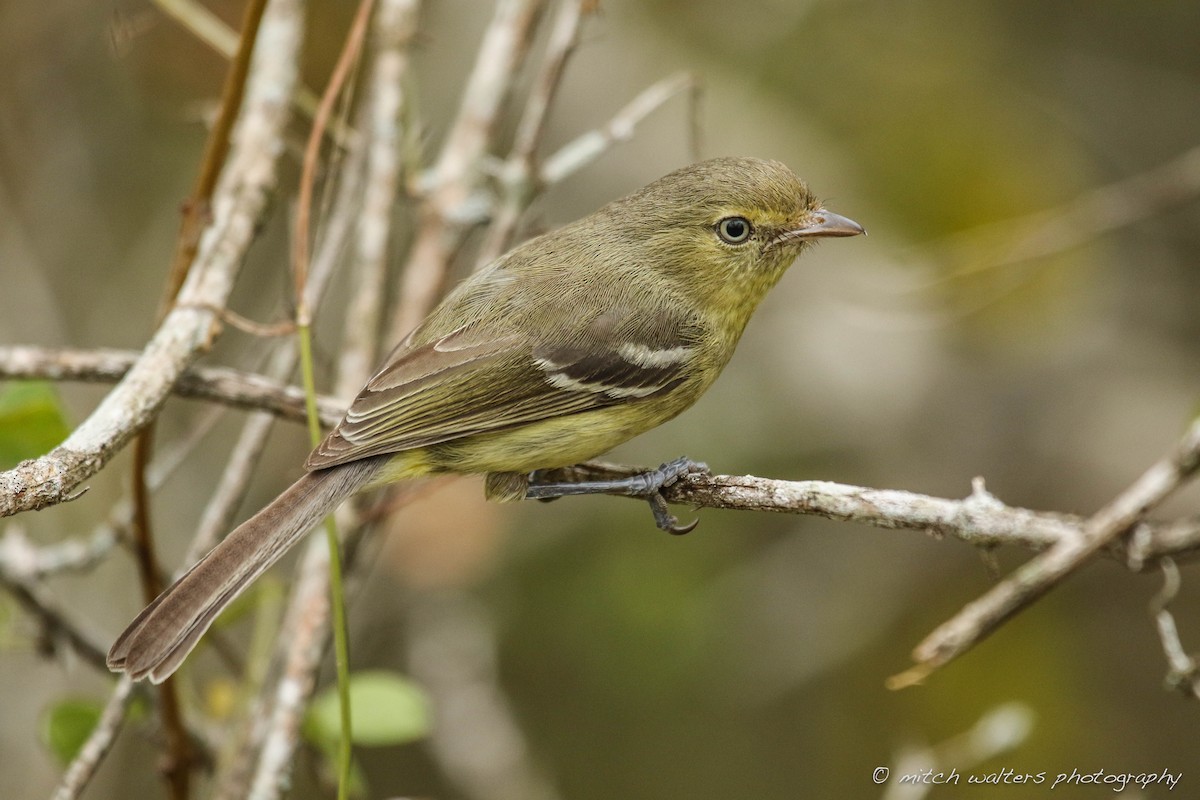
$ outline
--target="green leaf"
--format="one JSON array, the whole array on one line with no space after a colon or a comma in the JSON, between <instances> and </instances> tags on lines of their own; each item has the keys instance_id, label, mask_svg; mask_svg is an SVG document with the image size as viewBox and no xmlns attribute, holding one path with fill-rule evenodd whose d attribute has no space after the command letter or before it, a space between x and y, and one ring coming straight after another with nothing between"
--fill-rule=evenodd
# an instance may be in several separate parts
<instances>
[{"instance_id":1,"label":"green leaf","mask_svg":"<svg viewBox=\"0 0 1200 800\"><path fill-rule=\"evenodd\" d=\"M6 469L23 460L44 454L60 443L70 433L57 394L52 384L38 381L20 381L7 384L0 392L0 468Z\"/></svg>"},{"instance_id":2,"label":"green leaf","mask_svg":"<svg viewBox=\"0 0 1200 800\"><path fill-rule=\"evenodd\" d=\"M350 675L350 693L352 717L352 743L365 746L381 746L402 744L422 738L428 734L430 727L429 702L423 690L413 682L396 673L384 671L363 671ZM322 747L328 747L340 741L340 716L336 687L330 687L318 695L307 711L304 731L309 740Z\"/></svg>"},{"instance_id":3,"label":"green leaf","mask_svg":"<svg viewBox=\"0 0 1200 800\"><path fill-rule=\"evenodd\" d=\"M72 761L91 733L98 721L104 706L96 700L79 698L63 700L50 708L42 717L41 736L43 743L64 767Z\"/></svg>"}]
</instances>

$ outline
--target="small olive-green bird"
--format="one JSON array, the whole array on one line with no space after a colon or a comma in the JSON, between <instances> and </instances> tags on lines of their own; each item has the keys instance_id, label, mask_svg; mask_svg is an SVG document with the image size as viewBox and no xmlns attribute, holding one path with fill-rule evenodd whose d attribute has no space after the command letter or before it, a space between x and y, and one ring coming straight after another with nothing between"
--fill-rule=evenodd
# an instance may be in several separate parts
<instances>
[{"instance_id":1,"label":"small olive-green bird","mask_svg":"<svg viewBox=\"0 0 1200 800\"><path fill-rule=\"evenodd\" d=\"M538 471L581 463L680 414L709 388L729 360L754 309L812 239L863 234L861 225L824 209L802 181L781 163L748 158L719 158L682 168L582 219L520 245L459 285L389 356L354 401L344 419L308 457L305 476L235 530L147 607L114 643L107 660L110 668L159 683L173 673L223 608L343 500L367 487L441 473L483 473L489 498L507 500L613 490L613 484L540 484ZM654 499L659 526L671 527L657 490L692 466L681 460L625 484L624 491Z\"/></svg>"}]
</instances>

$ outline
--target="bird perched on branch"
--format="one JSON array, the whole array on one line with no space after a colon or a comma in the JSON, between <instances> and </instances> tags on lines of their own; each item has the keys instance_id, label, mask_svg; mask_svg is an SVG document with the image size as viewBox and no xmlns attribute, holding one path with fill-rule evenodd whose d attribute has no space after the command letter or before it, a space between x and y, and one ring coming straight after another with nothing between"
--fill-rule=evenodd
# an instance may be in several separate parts
<instances>
[{"instance_id":1,"label":"bird perched on branch","mask_svg":"<svg viewBox=\"0 0 1200 800\"><path fill-rule=\"evenodd\" d=\"M650 499L659 527L681 533L658 491L697 465L684 458L628 480L574 483L548 482L541 472L582 462L670 419L694 403L723 370L757 305L806 246L817 238L861 235L863 227L824 208L785 164L749 158L719 158L679 169L582 219L521 244L460 284L390 355L354 401L343 420L308 457L304 476L235 530L148 606L117 639L108 655L109 668L159 683L175 671L216 617L243 590L346 498L369 487L441 473L483 473L488 498L504 501L596 492L632 494Z\"/></svg>"}]
</instances>

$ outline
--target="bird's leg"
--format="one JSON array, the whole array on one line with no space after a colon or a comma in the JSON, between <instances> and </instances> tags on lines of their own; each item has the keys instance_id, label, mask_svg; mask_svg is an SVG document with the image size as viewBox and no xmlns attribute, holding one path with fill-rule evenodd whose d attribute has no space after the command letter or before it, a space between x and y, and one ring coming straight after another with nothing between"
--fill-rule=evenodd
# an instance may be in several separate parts
<instances>
[{"instance_id":1,"label":"bird's leg","mask_svg":"<svg viewBox=\"0 0 1200 800\"><path fill-rule=\"evenodd\" d=\"M563 474L561 470L536 471L530 474L528 486L525 497L529 499L548 500L568 496L591 494L605 494L643 498L650 504L657 527L675 535L687 534L697 526L699 519L682 526L670 512L660 490L672 485L683 475L708 472L707 465L682 457L652 470L603 479L564 481L553 480L552 476ZM580 465L579 471L587 475L587 465Z\"/></svg>"}]
</instances>

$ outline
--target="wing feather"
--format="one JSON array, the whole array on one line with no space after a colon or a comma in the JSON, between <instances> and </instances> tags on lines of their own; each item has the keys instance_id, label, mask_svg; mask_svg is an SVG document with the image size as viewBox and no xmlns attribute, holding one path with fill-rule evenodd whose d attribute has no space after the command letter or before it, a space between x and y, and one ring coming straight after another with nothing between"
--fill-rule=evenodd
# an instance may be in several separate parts
<instances>
[{"instance_id":1,"label":"wing feather","mask_svg":"<svg viewBox=\"0 0 1200 800\"><path fill-rule=\"evenodd\" d=\"M635 315L626 309L610 309L581 324L567 343L536 341L523 334L494 335L471 324L424 344L405 343L392 354L386 366L367 383L341 422L311 454L306 465L309 470L335 466L371 456L387 454L655 396L672 390L685 380L695 332L681 321L657 319L652 327L637 328Z\"/></svg>"}]
</instances>

